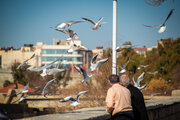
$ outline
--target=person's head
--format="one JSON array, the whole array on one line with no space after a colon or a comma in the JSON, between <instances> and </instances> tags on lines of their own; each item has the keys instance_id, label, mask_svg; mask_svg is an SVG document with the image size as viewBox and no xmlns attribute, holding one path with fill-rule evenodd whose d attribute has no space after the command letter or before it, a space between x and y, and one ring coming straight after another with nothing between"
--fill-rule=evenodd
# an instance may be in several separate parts
<instances>
[{"instance_id":1,"label":"person's head","mask_svg":"<svg viewBox=\"0 0 180 120\"><path fill-rule=\"evenodd\" d=\"M130 84L130 82L129 77L125 74L124 74L120 76L120 84L121 84L126 87Z\"/></svg>"},{"instance_id":2,"label":"person's head","mask_svg":"<svg viewBox=\"0 0 180 120\"><path fill-rule=\"evenodd\" d=\"M113 74L109 76L109 81L112 85L113 84L121 82L119 81L119 77L117 75Z\"/></svg>"}]
</instances>

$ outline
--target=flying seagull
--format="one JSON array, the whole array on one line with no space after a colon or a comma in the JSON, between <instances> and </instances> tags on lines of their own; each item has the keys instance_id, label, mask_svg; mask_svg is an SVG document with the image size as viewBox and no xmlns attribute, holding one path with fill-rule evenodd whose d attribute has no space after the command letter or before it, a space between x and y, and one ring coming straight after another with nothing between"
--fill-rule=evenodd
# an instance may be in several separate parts
<instances>
[{"instance_id":1,"label":"flying seagull","mask_svg":"<svg viewBox=\"0 0 180 120\"><path fill-rule=\"evenodd\" d=\"M72 40L75 35L76 35L78 34L73 31L74 30L68 29L69 30L61 29L54 29L61 32L69 36L70 37L66 40Z\"/></svg>"},{"instance_id":2,"label":"flying seagull","mask_svg":"<svg viewBox=\"0 0 180 120\"><path fill-rule=\"evenodd\" d=\"M41 67L33 68L27 68L31 71L36 71L37 72L50 67L61 58L58 58L58 59L52 62Z\"/></svg>"},{"instance_id":3,"label":"flying seagull","mask_svg":"<svg viewBox=\"0 0 180 120\"><path fill-rule=\"evenodd\" d=\"M29 83L27 83L27 85L25 87L14 94L8 96L6 97L13 96L21 94L26 93L28 92L27 88L29 85Z\"/></svg>"},{"instance_id":4,"label":"flying seagull","mask_svg":"<svg viewBox=\"0 0 180 120\"><path fill-rule=\"evenodd\" d=\"M46 96L45 93L46 95L45 91L47 90L47 86L52 83L52 82L56 80L56 78L53 79L47 82L44 88L43 89L42 94L45 98Z\"/></svg>"},{"instance_id":5,"label":"flying seagull","mask_svg":"<svg viewBox=\"0 0 180 120\"><path fill-rule=\"evenodd\" d=\"M25 94L27 95L24 95L14 102L13 103L19 102L18 103L26 99L27 96L28 98L29 94Z\"/></svg>"},{"instance_id":6,"label":"flying seagull","mask_svg":"<svg viewBox=\"0 0 180 120\"><path fill-rule=\"evenodd\" d=\"M165 24L172 14L174 10L175 9L172 9L163 23L159 25L154 25L150 26L148 25L144 25L144 26L153 28L160 27L159 31L157 32L162 33L166 30L166 25Z\"/></svg>"},{"instance_id":7,"label":"flying seagull","mask_svg":"<svg viewBox=\"0 0 180 120\"><path fill-rule=\"evenodd\" d=\"M60 102L66 102L70 100L73 102L69 105L74 106L76 106L80 104L78 101L79 101L79 97L85 94L86 93L88 92L86 91L82 91L80 92L79 92L76 99L75 99L71 96L66 97L60 100Z\"/></svg>"},{"instance_id":8,"label":"flying seagull","mask_svg":"<svg viewBox=\"0 0 180 120\"><path fill-rule=\"evenodd\" d=\"M96 57L97 59L98 54L96 54L92 59L90 65L90 67L89 71L91 71L91 72L98 68L99 66L106 62L107 62L108 58L103 59L98 61L95 63Z\"/></svg>"},{"instance_id":9,"label":"flying seagull","mask_svg":"<svg viewBox=\"0 0 180 120\"><path fill-rule=\"evenodd\" d=\"M135 79L133 74L133 79L132 79L135 87L136 87L141 90L142 88L143 90L146 86L147 85L140 86L140 82L143 80L145 73L144 71L138 78L135 82Z\"/></svg>"},{"instance_id":10,"label":"flying seagull","mask_svg":"<svg viewBox=\"0 0 180 120\"><path fill-rule=\"evenodd\" d=\"M63 22L55 26L57 27L54 28L59 29L65 29L65 28L70 26L74 24L83 22L85 21L67 21Z\"/></svg>"},{"instance_id":11,"label":"flying seagull","mask_svg":"<svg viewBox=\"0 0 180 120\"><path fill-rule=\"evenodd\" d=\"M101 20L102 22L103 17L102 17L98 20L99 21L95 23L95 22L90 19L86 18L84 18L82 17L83 20L91 22L94 26L92 28L93 30L97 30L100 26L101 27L102 24L105 24L103 23L100 24Z\"/></svg>"},{"instance_id":12,"label":"flying seagull","mask_svg":"<svg viewBox=\"0 0 180 120\"><path fill-rule=\"evenodd\" d=\"M118 46L116 49L117 53L118 52L125 48L132 48L134 46L130 45L121 45L123 46Z\"/></svg>"},{"instance_id":13,"label":"flying seagull","mask_svg":"<svg viewBox=\"0 0 180 120\"><path fill-rule=\"evenodd\" d=\"M85 47L85 46L73 44L74 45L71 45L70 49L66 52L71 53L75 51L85 51L89 49Z\"/></svg>"},{"instance_id":14,"label":"flying seagull","mask_svg":"<svg viewBox=\"0 0 180 120\"><path fill-rule=\"evenodd\" d=\"M153 72L146 72L153 75L155 75L159 72L157 71Z\"/></svg>"},{"instance_id":15,"label":"flying seagull","mask_svg":"<svg viewBox=\"0 0 180 120\"><path fill-rule=\"evenodd\" d=\"M17 68L18 70L21 66L22 67L24 66L28 64L27 63L30 59L34 58L35 54L33 54L30 58L22 62Z\"/></svg>"},{"instance_id":16,"label":"flying seagull","mask_svg":"<svg viewBox=\"0 0 180 120\"><path fill-rule=\"evenodd\" d=\"M84 79L82 80L82 84L83 83L88 80L88 79L92 77L92 75L88 75L87 73L82 67L74 65L77 66L75 68L78 72L80 69L80 73L82 73ZM77 70L77 68L78 68L78 69Z\"/></svg>"},{"instance_id":17,"label":"flying seagull","mask_svg":"<svg viewBox=\"0 0 180 120\"><path fill-rule=\"evenodd\" d=\"M126 69L125 69L127 65L129 62L130 58L128 56L128 60L126 62L123 66L122 68L120 65L121 70L120 73L122 73L126 72Z\"/></svg>"},{"instance_id":18,"label":"flying seagull","mask_svg":"<svg viewBox=\"0 0 180 120\"><path fill-rule=\"evenodd\" d=\"M65 69L59 69L59 67L58 69L60 62L56 68L51 68L47 69L49 68L43 69L43 71L40 75L43 77L47 75L53 75L58 73L61 72L65 71Z\"/></svg>"}]
</instances>

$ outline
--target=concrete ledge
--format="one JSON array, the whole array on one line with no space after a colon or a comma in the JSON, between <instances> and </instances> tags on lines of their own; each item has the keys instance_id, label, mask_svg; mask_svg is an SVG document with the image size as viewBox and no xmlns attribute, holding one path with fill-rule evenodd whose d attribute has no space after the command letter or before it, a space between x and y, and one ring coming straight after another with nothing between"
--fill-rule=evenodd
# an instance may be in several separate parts
<instances>
[{"instance_id":1,"label":"concrete ledge","mask_svg":"<svg viewBox=\"0 0 180 120\"><path fill-rule=\"evenodd\" d=\"M145 101L147 109L148 110L149 120L180 120L180 97L160 97L156 98L156 96L154 99ZM35 117L31 117L32 120L50 120L48 119L55 120L59 119L64 120L110 120L110 115L104 111L106 107L95 107L93 108L85 108L77 110L71 112L67 112L56 114L52 114L39 116ZM30 118L24 118L24 120L28 119Z\"/></svg>"}]
</instances>

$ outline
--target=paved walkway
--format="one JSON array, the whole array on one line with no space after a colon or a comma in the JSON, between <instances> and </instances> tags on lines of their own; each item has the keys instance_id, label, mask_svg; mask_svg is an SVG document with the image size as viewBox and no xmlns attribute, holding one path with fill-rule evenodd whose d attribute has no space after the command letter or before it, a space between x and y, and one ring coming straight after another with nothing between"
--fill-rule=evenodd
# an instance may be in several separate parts
<instances>
[{"instance_id":1,"label":"paved walkway","mask_svg":"<svg viewBox=\"0 0 180 120\"><path fill-rule=\"evenodd\" d=\"M52 114L39 116L28 118L23 118L23 120L94 120L92 119L101 120L105 120L106 118L110 118L110 116L107 112L106 114L105 107L95 107L93 108L84 108L70 112L59 113L57 114Z\"/></svg>"},{"instance_id":2,"label":"paved walkway","mask_svg":"<svg viewBox=\"0 0 180 120\"><path fill-rule=\"evenodd\" d=\"M53 114L38 116L33 117L29 118L23 118L23 120L106 120L111 117L110 116L105 110L106 107L96 107L92 108L84 108L77 110L71 111L73 112L68 112ZM158 97L153 97L153 99L150 99L145 101L147 109L154 109L160 107L158 106L169 105L175 103L180 102L180 97L160 97L156 96Z\"/></svg>"}]
</instances>

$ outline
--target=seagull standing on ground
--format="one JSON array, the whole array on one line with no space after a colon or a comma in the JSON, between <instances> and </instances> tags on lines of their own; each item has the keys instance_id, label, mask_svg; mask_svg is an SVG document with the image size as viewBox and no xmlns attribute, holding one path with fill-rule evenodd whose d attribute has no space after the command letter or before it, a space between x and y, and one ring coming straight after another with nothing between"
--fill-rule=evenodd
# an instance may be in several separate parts
<instances>
[{"instance_id":1,"label":"seagull standing on ground","mask_svg":"<svg viewBox=\"0 0 180 120\"><path fill-rule=\"evenodd\" d=\"M47 90L47 86L52 83L52 82L56 80L56 78L53 79L47 82L43 89L42 94L45 98L46 96L45 90L46 91Z\"/></svg>"},{"instance_id":2,"label":"seagull standing on ground","mask_svg":"<svg viewBox=\"0 0 180 120\"><path fill-rule=\"evenodd\" d=\"M18 70L21 66L22 67L24 66L28 64L27 63L30 59L34 58L35 54L33 54L30 58L24 61L22 61L24 62L20 64L17 68Z\"/></svg>"},{"instance_id":3,"label":"seagull standing on ground","mask_svg":"<svg viewBox=\"0 0 180 120\"><path fill-rule=\"evenodd\" d=\"M88 75L87 73L82 67L74 65L77 66L75 68L78 72L80 69L80 73L82 73L84 79L81 81L83 83L88 80L88 79L92 77L92 75ZM78 68L78 69L77 70L77 68Z\"/></svg>"},{"instance_id":4,"label":"seagull standing on ground","mask_svg":"<svg viewBox=\"0 0 180 120\"><path fill-rule=\"evenodd\" d=\"M67 21L63 22L55 26L57 27L54 28L59 29L65 29L65 28L70 26L74 24L83 22L85 21Z\"/></svg>"},{"instance_id":5,"label":"seagull standing on ground","mask_svg":"<svg viewBox=\"0 0 180 120\"><path fill-rule=\"evenodd\" d=\"M82 91L80 92L79 92L76 99L75 99L71 96L69 96L60 100L60 102L66 102L70 100L72 101L71 106L76 106L80 104L78 101L79 101L79 97L85 94L86 93L88 92L86 91Z\"/></svg>"},{"instance_id":6,"label":"seagull standing on ground","mask_svg":"<svg viewBox=\"0 0 180 120\"><path fill-rule=\"evenodd\" d=\"M95 63L96 59L98 55L97 53L92 59L90 64L90 68L89 71L91 71L91 72L98 68L99 66L106 62L107 62L108 58L103 59L98 61Z\"/></svg>"},{"instance_id":7,"label":"seagull standing on ground","mask_svg":"<svg viewBox=\"0 0 180 120\"><path fill-rule=\"evenodd\" d=\"M135 82L135 79L133 74L133 79L132 79L135 87L136 87L141 90L142 89L143 89L147 86L145 85L144 85L140 87L140 82L143 80L145 73L144 71L138 78Z\"/></svg>"},{"instance_id":8,"label":"seagull standing on ground","mask_svg":"<svg viewBox=\"0 0 180 120\"><path fill-rule=\"evenodd\" d=\"M127 65L129 62L130 58L128 58L128 60L126 62L123 66L122 68L120 65L121 70L120 73L125 73L126 71L126 69L125 69Z\"/></svg>"},{"instance_id":9,"label":"seagull standing on ground","mask_svg":"<svg viewBox=\"0 0 180 120\"><path fill-rule=\"evenodd\" d=\"M102 17L98 20L99 21L95 23L95 22L90 19L86 18L84 18L82 17L83 20L91 22L94 26L92 28L93 30L97 30L100 26L101 28L101 26L103 23L100 24L101 20L102 22L103 17Z\"/></svg>"},{"instance_id":10,"label":"seagull standing on ground","mask_svg":"<svg viewBox=\"0 0 180 120\"><path fill-rule=\"evenodd\" d=\"M160 27L159 31L157 32L162 33L166 30L166 25L165 24L172 14L174 10L173 8L168 15L166 19L162 24L158 25L154 25L150 26L148 25L144 25L144 26L153 28Z\"/></svg>"}]
</instances>

